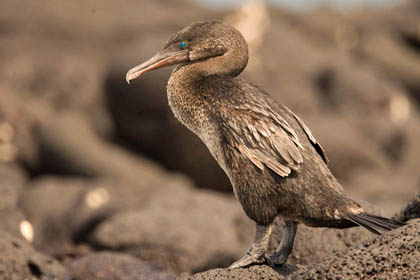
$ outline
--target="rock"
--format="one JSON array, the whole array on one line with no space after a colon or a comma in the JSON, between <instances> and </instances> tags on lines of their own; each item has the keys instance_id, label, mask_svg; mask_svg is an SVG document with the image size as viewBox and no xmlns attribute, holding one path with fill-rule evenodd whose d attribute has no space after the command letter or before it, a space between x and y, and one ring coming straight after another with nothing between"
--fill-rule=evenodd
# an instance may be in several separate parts
<instances>
[{"instance_id":1,"label":"rock","mask_svg":"<svg viewBox=\"0 0 420 280\"><path fill-rule=\"evenodd\" d=\"M26 10L19 13L14 12L19 7L12 1L7 1L1 4L0 25L0 34L2 38L2 46L0 50L0 58L8 67L0 68L0 121L5 120L15 129L16 138L13 143L17 149L17 156L34 175L50 173L92 174L93 170L69 165L67 161L62 162L54 149L58 146L49 147L50 142L44 141L45 133L38 134L38 130L50 129L48 122L64 113L71 112L83 121L94 123L102 138L111 136L113 128L102 96L103 72L111 61L121 58L122 54L138 58L139 49L146 45L151 49L156 37L162 38L190 21L211 17L215 13L186 1L179 1L175 4L169 1L150 2L146 1L134 2L129 1L120 7L121 16L115 16L114 2L105 1L99 6L92 2L88 4L89 8L81 12L80 7L85 2L77 1L66 6L52 5L47 1L39 2L36 7L28 5ZM146 11L141 17L137 16L139 10ZM187 10L183 17L179 17L179 12ZM47 20L44 14L55 15ZM166 20L155 20L159 17ZM29 45L37 45L31 49ZM130 51L126 51L130 45Z\"/></svg>"},{"instance_id":2,"label":"rock","mask_svg":"<svg viewBox=\"0 0 420 280\"><path fill-rule=\"evenodd\" d=\"M348 118L335 116L332 114L325 114L306 122L311 129L317 139L325 149L329 161L328 166L341 183L344 183L352 178L357 170L366 169L370 171L375 170L385 170L389 167L389 162L378 147L376 143L361 135L358 127L350 122Z\"/></svg>"},{"instance_id":3,"label":"rock","mask_svg":"<svg viewBox=\"0 0 420 280\"><path fill-rule=\"evenodd\" d=\"M246 219L244 214L238 203L229 197L208 191L199 191L186 186L180 185L158 191L143 205L139 205L138 209L117 213L109 219L99 225L91 239L92 244L99 247L128 252L137 256L141 259L161 265L172 271L179 272L201 271L212 267L229 265L244 253L252 238L252 227L250 221Z\"/></svg>"},{"instance_id":4,"label":"rock","mask_svg":"<svg viewBox=\"0 0 420 280\"><path fill-rule=\"evenodd\" d=\"M20 227L22 222L25 218L21 210L18 205L18 200L23 188L23 184L25 180L25 177L22 171L16 166L12 164L7 164L1 163L0 166L0 231L6 232L16 237L22 238Z\"/></svg>"},{"instance_id":5,"label":"rock","mask_svg":"<svg viewBox=\"0 0 420 280\"><path fill-rule=\"evenodd\" d=\"M2 82L1 89L2 93L0 96L0 123L6 124L9 128L10 131L8 139L4 143L0 143L6 150L6 154L2 154L2 160L13 161L18 159L31 166L33 166L37 160L38 153L38 149L35 136L34 136L33 131L36 121L31 113L26 110L25 105L19 97L13 87L8 82Z\"/></svg>"},{"instance_id":6,"label":"rock","mask_svg":"<svg viewBox=\"0 0 420 280\"><path fill-rule=\"evenodd\" d=\"M15 185L19 192L21 189L23 185L26 181L27 180L25 172L23 171L21 167L14 163L0 163L0 173L1 183ZM14 201L14 197L13 199L10 201Z\"/></svg>"},{"instance_id":7,"label":"rock","mask_svg":"<svg viewBox=\"0 0 420 280\"><path fill-rule=\"evenodd\" d=\"M416 77L420 74L418 65L420 64L420 46L418 34L418 22L420 18L420 14L417 1L406 1L390 10L386 10L382 17L383 24L377 22L375 25L375 32L370 32L361 46L361 51L362 55L368 58L374 64L385 70L389 76L401 82L418 102L420 101L420 84ZM384 29L384 25L390 28Z\"/></svg>"},{"instance_id":8,"label":"rock","mask_svg":"<svg viewBox=\"0 0 420 280\"><path fill-rule=\"evenodd\" d=\"M410 200L406 206L398 214L394 215L395 220L406 222L412 219L419 219L420 217L420 192L417 196Z\"/></svg>"},{"instance_id":9,"label":"rock","mask_svg":"<svg viewBox=\"0 0 420 280\"><path fill-rule=\"evenodd\" d=\"M68 279L67 277L66 270L56 261L50 257L44 255L37 252L25 241L21 239L13 237L6 233L0 231L0 248L1 252L0 257L0 279L20 280L21 279L40 279L44 280L55 279L59 280L62 279Z\"/></svg>"},{"instance_id":10,"label":"rock","mask_svg":"<svg viewBox=\"0 0 420 280\"><path fill-rule=\"evenodd\" d=\"M34 245L42 251L51 255L58 256L65 254L73 245L72 240L73 230L79 219L78 215L80 206L83 202L84 195L87 191L84 185L84 180L80 179L69 179L65 180L57 178L44 178L34 181L22 195L20 200L20 204L29 221L33 225L34 231Z\"/></svg>"},{"instance_id":11,"label":"rock","mask_svg":"<svg viewBox=\"0 0 420 280\"><path fill-rule=\"evenodd\" d=\"M394 169L403 176L406 176L410 178L412 186L415 187L418 183L419 177L418 173L419 159L416 155L420 154L420 145L418 145L418 140L420 137L420 130L416 128L420 127L420 116L417 111L417 114L413 114L414 116L408 120L404 127L404 134L403 136L405 141L404 148L401 152L400 157L401 155L400 163L396 166L394 166ZM412 194L414 195L418 190L418 189Z\"/></svg>"},{"instance_id":12,"label":"rock","mask_svg":"<svg viewBox=\"0 0 420 280\"><path fill-rule=\"evenodd\" d=\"M382 171L382 172L373 170L369 171L365 170L359 170L355 172L353 177L345 184L346 188L345 188L351 197L358 201L362 199L367 201L382 210L385 216L391 216L405 206L410 199L419 191L416 187L418 178L412 173L406 175L402 172L400 173L395 172L395 174L392 169L389 171Z\"/></svg>"},{"instance_id":13,"label":"rock","mask_svg":"<svg viewBox=\"0 0 420 280\"><path fill-rule=\"evenodd\" d=\"M265 279L274 280L281 280L286 279L284 276L273 269L265 265L259 266L252 266L248 268L241 268L232 270L226 269L214 269L204 272L195 274L191 276L186 276L177 278L177 280L213 280L211 279L224 280L242 279L257 280ZM285 275L291 274L290 272L286 272Z\"/></svg>"},{"instance_id":14,"label":"rock","mask_svg":"<svg viewBox=\"0 0 420 280\"><path fill-rule=\"evenodd\" d=\"M13 208L17 206L18 199L23 187L23 185L25 178L21 170L16 167L17 166L6 164L0 164L0 193L1 191L0 200L0 210L4 210Z\"/></svg>"},{"instance_id":15,"label":"rock","mask_svg":"<svg viewBox=\"0 0 420 280\"><path fill-rule=\"evenodd\" d=\"M140 207L148 204L149 197L159 189L188 184L187 180L167 174L167 183L148 185L148 181L141 181L136 184L125 181L106 179L91 179L79 177L43 177L32 181L20 198L20 204L28 219L33 225L35 233L34 244L44 252L56 256L64 256L73 252L75 244L85 241L96 226L117 212Z\"/></svg>"},{"instance_id":16,"label":"rock","mask_svg":"<svg viewBox=\"0 0 420 280\"><path fill-rule=\"evenodd\" d=\"M40 165L44 172L63 174L69 174L82 175L92 177L104 177L112 180L123 181L132 184L140 184L144 186L158 186L165 183L167 178L166 173L159 165L145 158L134 155L126 150L103 139L95 132L84 117L79 114L74 113L64 113L59 116L44 122L43 127L39 129L39 138L40 146L43 151L40 155ZM74 131L78 132L76 135Z\"/></svg>"},{"instance_id":17,"label":"rock","mask_svg":"<svg viewBox=\"0 0 420 280\"><path fill-rule=\"evenodd\" d=\"M168 280L174 279L174 276L161 270L157 267L146 263L130 255L126 254L110 252L97 252L78 259L74 260L66 264L71 280L120 280Z\"/></svg>"},{"instance_id":18,"label":"rock","mask_svg":"<svg viewBox=\"0 0 420 280\"><path fill-rule=\"evenodd\" d=\"M3 231L8 233L15 237L19 238L23 238L21 230L21 226L25 219L24 215L21 210L20 210L16 208L11 208L13 209L1 210L0 211L0 231ZM2 191L0 187L0 195L2 195Z\"/></svg>"},{"instance_id":19,"label":"rock","mask_svg":"<svg viewBox=\"0 0 420 280\"><path fill-rule=\"evenodd\" d=\"M418 260L420 252L420 240L419 236L420 228L420 220L416 219L408 225L384 234L366 242L361 246L354 247L344 252L340 252L326 259L321 263L305 267L299 267L298 271L292 276L296 279L331 278L351 279L356 278L399 279L419 279L419 273Z\"/></svg>"},{"instance_id":20,"label":"rock","mask_svg":"<svg viewBox=\"0 0 420 280\"><path fill-rule=\"evenodd\" d=\"M47 177L35 180L22 195L20 204L34 228L34 244L42 251L63 260L72 255L84 255L78 245L90 240L90 245L120 250L123 245L129 251L140 256L145 260L176 267L173 258L184 268L191 270L192 262L196 267L210 265L216 266L220 263L226 265L234 260L248 246L242 240L249 240L252 236L249 224L237 202L222 195L196 193L190 182L181 176L167 175L161 178L162 185L148 185L147 181L135 184L124 181L113 181L109 179L99 179ZM170 233L155 245L148 235L159 237L161 220L167 221ZM217 219L200 225L201 219L213 216L215 212L228 213L219 226ZM207 230L215 231L220 237L202 239L199 234L208 234ZM170 239L174 236L185 238L184 243L172 245ZM222 258L215 258L216 251L224 251L223 246L230 247ZM203 246L205 254L196 259L196 251L202 247L201 242L208 245ZM182 237L185 228L191 228L190 234ZM138 228L139 223L151 224L146 228ZM187 209L197 207L197 213L190 213ZM227 240L217 246L217 238ZM127 231L119 232L124 227L128 227ZM116 222L118 227L112 227ZM165 217L168 210L170 215ZM237 205L232 208L231 203ZM103 227L108 229L105 233ZM206 261L214 263L209 265ZM102 234L97 234L98 229Z\"/></svg>"}]
</instances>

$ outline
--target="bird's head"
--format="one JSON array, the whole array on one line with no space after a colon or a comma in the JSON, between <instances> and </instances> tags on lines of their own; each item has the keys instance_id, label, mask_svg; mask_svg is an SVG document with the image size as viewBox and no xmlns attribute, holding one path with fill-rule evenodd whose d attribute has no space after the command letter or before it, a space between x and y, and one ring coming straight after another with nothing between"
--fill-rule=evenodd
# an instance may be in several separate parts
<instances>
[{"instance_id":1,"label":"bird's head","mask_svg":"<svg viewBox=\"0 0 420 280\"><path fill-rule=\"evenodd\" d=\"M246 66L248 58L248 49L247 44L241 33L230 25L217 21L205 21L191 24L183 28L172 37L168 41L160 51L148 60L141 64L130 69L126 75L126 81L129 82L146 72L163 67L178 64L187 65L201 63L199 68L203 75L223 74L235 76L239 74Z\"/></svg>"}]
</instances>

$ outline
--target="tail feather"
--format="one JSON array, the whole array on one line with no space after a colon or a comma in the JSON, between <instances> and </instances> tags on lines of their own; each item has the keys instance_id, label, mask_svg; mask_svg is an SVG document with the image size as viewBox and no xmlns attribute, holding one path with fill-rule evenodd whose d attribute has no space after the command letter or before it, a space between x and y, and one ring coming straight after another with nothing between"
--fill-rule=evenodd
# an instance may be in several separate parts
<instances>
[{"instance_id":1,"label":"tail feather","mask_svg":"<svg viewBox=\"0 0 420 280\"><path fill-rule=\"evenodd\" d=\"M381 231L389 231L405 225L405 223L400 222L385 218L378 216L365 213L360 213L362 214L348 216L350 217L347 218L356 224L365 228L375 234L381 235Z\"/></svg>"}]
</instances>

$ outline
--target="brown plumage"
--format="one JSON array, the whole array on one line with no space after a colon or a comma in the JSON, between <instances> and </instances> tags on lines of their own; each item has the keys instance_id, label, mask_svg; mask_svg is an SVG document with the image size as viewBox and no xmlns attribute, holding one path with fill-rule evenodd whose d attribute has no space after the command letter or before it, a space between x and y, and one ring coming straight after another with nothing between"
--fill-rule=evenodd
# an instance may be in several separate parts
<instances>
[{"instance_id":1,"label":"brown plumage","mask_svg":"<svg viewBox=\"0 0 420 280\"><path fill-rule=\"evenodd\" d=\"M172 37L158 54L142 64L131 69L126 76L128 82L146 72L164 66L177 64L168 82L168 101L176 117L187 127L199 136L228 176L232 184L234 192L247 215L256 222L256 231L253 243L245 256L230 267L235 268L266 260L269 264L284 264L291 251L298 222L311 226L320 226L341 228L360 225L375 233L384 230L390 230L403 224L394 221L365 213L359 204L345 196L343 190L326 165L327 158L323 149L304 122L290 110L271 99L265 91L236 76L245 68L248 58L248 48L243 36L234 28L217 20L190 24ZM273 221L278 215L285 220L286 225L280 246L270 257L266 256Z\"/></svg>"}]
</instances>

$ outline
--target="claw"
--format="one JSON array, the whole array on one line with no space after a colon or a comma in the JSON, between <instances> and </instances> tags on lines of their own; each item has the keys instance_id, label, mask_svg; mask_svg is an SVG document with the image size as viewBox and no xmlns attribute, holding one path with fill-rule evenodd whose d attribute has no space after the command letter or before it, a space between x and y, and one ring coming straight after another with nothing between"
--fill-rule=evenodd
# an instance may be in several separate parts
<instances>
[{"instance_id":1,"label":"claw","mask_svg":"<svg viewBox=\"0 0 420 280\"><path fill-rule=\"evenodd\" d=\"M265 262L271 266L274 266L270 259L266 253L271 233L272 225L258 225L257 223L253 241L245 256L240 259L232 264L228 269L233 269L237 268L246 267L253 264L261 264Z\"/></svg>"},{"instance_id":2,"label":"claw","mask_svg":"<svg viewBox=\"0 0 420 280\"><path fill-rule=\"evenodd\" d=\"M265 257L264 256L257 258L253 256L246 254L246 255L237 261L230 265L228 269L230 269L241 268L246 267L252 264L260 264L264 263L265 259Z\"/></svg>"},{"instance_id":3,"label":"claw","mask_svg":"<svg viewBox=\"0 0 420 280\"><path fill-rule=\"evenodd\" d=\"M271 267L275 267L275 263L273 263L269 256L266 254L260 257L254 257L250 255L246 254L246 255L237 261L230 265L228 269L242 268L245 267L249 266L253 264L261 264L265 263Z\"/></svg>"},{"instance_id":4,"label":"claw","mask_svg":"<svg viewBox=\"0 0 420 280\"><path fill-rule=\"evenodd\" d=\"M271 257L266 254L264 254L264 259L268 266L272 267L273 268L274 268L276 264L274 264L276 263L272 261Z\"/></svg>"}]
</instances>

